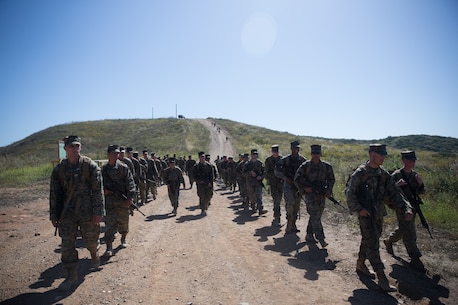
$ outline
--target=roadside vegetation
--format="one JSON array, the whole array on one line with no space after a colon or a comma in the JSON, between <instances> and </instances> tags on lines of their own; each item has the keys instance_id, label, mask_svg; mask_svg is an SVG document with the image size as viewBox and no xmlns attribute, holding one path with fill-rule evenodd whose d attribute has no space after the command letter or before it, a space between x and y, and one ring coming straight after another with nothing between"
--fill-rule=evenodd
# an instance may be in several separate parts
<instances>
[{"instance_id":1,"label":"roadside vegetation","mask_svg":"<svg viewBox=\"0 0 458 305\"><path fill-rule=\"evenodd\" d=\"M401 167L400 152L406 149L415 149L418 157L416 169L422 176L428 191L422 196L423 202L422 210L430 225L434 228L447 230L458 237L458 209L457 205L458 191L458 139L424 135L388 138L370 141L361 141L350 139L327 139L316 137L296 136L286 132L276 131L223 119L212 119L216 124L229 132L229 140L237 153L247 153L254 148L258 149L261 161L270 155L270 147L274 144L280 145L280 152L284 155L289 154L289 143L294 140L299 140L302 147L301 152L306 158L310 158L310 144L321 144L323 149L322 159L332 163L337 181L334 190L334 197L345 204L344 188L348 177L357 166L368 159L367 147L370 142L387 143L389 153L383 166L390 171ZM0 188L20 188L48 181L52 168L52 161L56 161L58 154L57 141L69 134L76 134L82 137L83 148L82 153L94 159L106 159L106 147L110 144L119 144L132 147L140 152L145 148L159 156L167 154L175 154L179 157L187 157L190 153L195 159L198 151L208 149L210 143L208 130L196 120L170 118L166 119L108 120L72 123L55 126L36 133L22 140L0 149ZM393 222L395 216L391 213L386 221Z\"/></svg>"}]
</instances>

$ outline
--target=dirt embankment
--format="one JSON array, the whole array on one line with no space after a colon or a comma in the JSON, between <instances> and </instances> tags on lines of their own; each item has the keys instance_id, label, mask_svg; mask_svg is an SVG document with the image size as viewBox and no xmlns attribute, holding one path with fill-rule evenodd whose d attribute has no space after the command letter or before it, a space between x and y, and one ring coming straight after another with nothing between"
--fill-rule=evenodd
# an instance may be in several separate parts
<instances>
[{"instance_id":1,"label":"dirt embankment","mask_svg":"<svg viewBox=\"0 0 458 305\"><path fill-rule=\"evenodd\" d=\"M17 190L1 190L1 200L15 199L16 205L2 205L0 216L0 255L2 262L0 273L0 304L201 304L431 304L458 304L457 290L456 261L448 260L449 254L440 252L441 236L430 242L420 231L419 243L424 252L424 260L431 273L424 275L414 271L403 261L407 256L401 244L395 246L396 258L381 250L390 282L399 286L399 292L387 294L379 292L374 281L356 276L354 269L359 243L359 233L354 219L331 203L326 207L324 225L329 245L325 250L314 244L306 244L304 238L308 218L303 207L298 223L301 233L284 235L284 227L272 227L272 202L267 192L263 195L269 213L260 217L242 208L238 193L230 192L217 182L208 215L204 217L200 215L196 188L181 190L180 203L177 216L173 218L165 187L160 187L158 199L140 208L148 217L136 213L130 218L129 249L115 248L116 255L104 261L99 271L90 272L90 258L82 240L78 240L80 282L71 292L62 294L54 289L64 280L60 262L60 241L49 222L45 186L36 195L24 201L19 198L36 193L35 189ZM218 142L218 150L210 149L212 156L235 153L220 147L230 147L225 134L217 133L211 123L204 122ZM284 209L281 222L285 222ZM118 238L113 246L120 245Z\"/></svg>"}]
</instances>

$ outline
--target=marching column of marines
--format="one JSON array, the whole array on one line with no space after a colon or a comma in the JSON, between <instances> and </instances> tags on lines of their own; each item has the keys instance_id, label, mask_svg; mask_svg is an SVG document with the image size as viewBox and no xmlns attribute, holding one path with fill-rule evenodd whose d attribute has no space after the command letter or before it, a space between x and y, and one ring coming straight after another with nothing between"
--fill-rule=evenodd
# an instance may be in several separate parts
<instances>
[{"instance_id":1,"label":"marching column of marines","mask_svg":"<svg viewBox=\"0 0 458 305\"><path fill-rule=\"evenodd\" d=\"M50 219L62 240L61 262L67 273L65 280L57 288L65 292L77 284L78 253L76 249L76 240L79 232L82 236L90 253L93 268L98 269L100 265L99 247L100 222L105 221L105 257L113 256L113 242L118 232L121 236L121 248L129 247L126 238L129 231L129 217L135 209L139 210L137 204L147 205L149 193L157 200L157 187L167 184L169 200L172 206L172 215L176 217L179 204L180 185L186 188L183 174L188 175L190 190L195 182L202 216L206 216L214 191L214 183L219 176L223 185L233 193L238 187L243 207L261 215L268 213L263 204L264 178L267 182L273 202L273 217L272 226L281 226L281 200L285 201L286 222L285 234L299 233L296 223L299 216L300 203L303 199L309 216L305 239L309 243L319 243L324 249L327 245L321 219L327 198L333 199L332 192L335 181L333 169L330 163L321 160L322 148L318 143L311 145L311 159L307 160L300 152L300 144L297 140L290 143L291 153L284 156L280 154L278 145L271 145L271 155L263 162L258 159L258 150L252 149L250 159L247 153L239 154L239 161L234 161L232 156L218 157L212 165L209 155L200 150L197 162L189 154L188 159L165 156L161 161L153 152L149 158L147 150L143 150L143 158L139 158L138 153L131 148L112 144L107 147L108 162L100 168L95 161L81 154L81 138L75 135L64 137L64 146L67 156L52 171L50 182ZM402 239L411 258L411 267L423 272L427 271L420 259L421 253L417 246L414 218L415 214L412 205L418 203L418 195L426 190L421 177L414 169L416 159L415 151L405 151L400 154L404 166L390 175L382 166L387 153L385 144L371 144L368 149L369 160L354 171L348 181L345 192L349 211L357 216L361 234L361 243L356 264L356 271L363 276L378 280L378 287L385 292L394 291L384 272L384 265L380 258L380 237L382 232L386 206L395 210L399 225L384 242L388 253L393 254L392 244ZM373 273L366 265L366 259L372 265Z\"/></svg>"}]
</instances>

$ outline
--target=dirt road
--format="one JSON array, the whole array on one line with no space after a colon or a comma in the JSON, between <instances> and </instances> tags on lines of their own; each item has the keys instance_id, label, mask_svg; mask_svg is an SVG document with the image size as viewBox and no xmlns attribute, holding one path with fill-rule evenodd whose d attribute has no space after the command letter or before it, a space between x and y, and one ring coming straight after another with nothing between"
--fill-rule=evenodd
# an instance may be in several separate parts
<instances>
[{"instance_id":1,"label":"dirt road","mask_svg":"<svg viewBox=\"0 0 458 305\"><path fill-rule=\"evenodd\" d=\"M115 250L116 255L104 261L99 271L90 272L90 258L82 240L78 242L80 259L79 270L80 281L75 289L64 294L55 290L64 279L60 263L60 242L48 220L47 193L41 190L42 197L27 202L1 208L0 223L0 255L1 259L0 284L0 304L180 304L251 304L436 304L458 304L456 278L422 275L414 271L397 259L381 251L391 283L398 283L400 291L388 294L377 291L375 282L357 276L354 269L359 242L359 234L354 219L331 204L327 206L324 228L329 246L325 249L304 242L305 229L308 218L304 211L297 223L301 233L285 235L284 228L272 227L272 200L264 193L265 206L270 212L260 217L242 209L238 194L229 192L218 182L207 216L201 216L195 188L181 190L180 203L177 216L173 218L165 187L160 187L158 199L140 208L148 217L136 213L130 219L129 248ZM212 133L212 142L218 144L210 149L211 156L234 153L223 132L217 132L210 122L202 121ZM9 191L12 196L20 196L16 190L2 190L4 199ZM408 258L400 245L394 249L401 257ZM120 244L118 238L114 243L115 248ZM283 209L282 222L286 221ZM102 244L101 254L106 249Z\"/></svg>"}]
</instances>

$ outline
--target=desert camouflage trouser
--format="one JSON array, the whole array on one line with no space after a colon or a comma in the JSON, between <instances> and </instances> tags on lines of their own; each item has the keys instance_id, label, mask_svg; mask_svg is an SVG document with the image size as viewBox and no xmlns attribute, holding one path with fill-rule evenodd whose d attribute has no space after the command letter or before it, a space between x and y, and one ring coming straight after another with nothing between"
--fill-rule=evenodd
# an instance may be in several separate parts
<instances>
[{"instance_id":1,"label":"desert camouflage trouser","mask_svg":"<svg viewBox=\"0 0 458 305\"><path fill-rule=\"evenodd\" d=\"M179 194L180 190L179 187L179 183L178 186L168 186L168 194L172 207L177 208L179 203L178 201L179 199Z\"/></svg>"},{"instance_id":2,"label":"desert camouflage trouser","mask_svg":"<svg viewBox=\"0 0 458 305\"><path fill-rule=\"evenodd\" d=\"M363 217L359 216L358 219L360 227L361 235L361 241L360 248L358 256L358 260L369 260L374 270L375 271L384 269L384 265L380 257L379 244L379 240L382 230L383 218L379 217L375 219L375 229L370 217Z\"/></svg>"},{"instance_id":3,"label":"desert camouflage trouser","mask_svg":"<svg viewBox=\"0 0 458 305\"><path fill-rule=\"evenodd\" d=\"M200 207L203 211L207 210L211 199L213 195L213 186L209 187L207 183L197 183L197 194L199 198L199 203Z\"/></svg>"},{"instance_id":4,"label":"desert camouflage trouser","mask_svg":"<svg viewBox=\"0 0 458 305\"><path fill-rule=\"evenodd\" d=\"M140 198L140 199L143 205L144 205L148 202L146 202L147 192L146 183L144 181L140 180L137 185L138 186L138 190Z\"/></svg>"},{"instance_id":5,"label":"desert camouflage trouser","mask_svg":"<svg viewBox=\"0 0 458 305\"><path fill-rule=\"evenodd\" d=\"M106 203L106 210L105 223L106 227L105 236L105 240L107 243L113 241L115 235L117 231L122 235L128 234L129 228L129 220L130 212L129 208L122 207L122 202L117 202L115 206L114 201L110 201L109 197L105 197L107 198Z\"/></svg>"},{"instance_id":6,"label":"desert camouflage trouser","mask_svg":"<svg viewBox=\"0 0 458 305\"><path fill-rule=\"evenodd\" d=\"M306 195L306 208L309 215L309 219L307 227L307 235L312 235L313 233L318 240L324 240L325 238L324 232L321 220L325 205L325 199L314 195Z\"/></svg>"},{"instance_id":7,"label":"desert camouflage trouser","mask_svg":"<svg viewBox=\"0 0 458 305\"><path fill-rule=\"evenodd\" d=\"M98 251L99 243L100 225L93 222L93 217L92 213L76 213L71 210L66 210L62 220L59 221L59 233L62 239L61 247L62 249L61 260L64 265L63 267L72 265L78 262L78 252L76 249L76 243L78 231L79 230L88 250L92 252Z\"/></svg>"},{"instance_id":8,"label":"desert camouflage trouser","mask_svg":"<svg viewBox=\"0 0 458 305\"><path fill-rule=\"evenodd\" d=\"M157 194L157 185L155 181L157 181L156 177L155 180L151 180L151 178L148 179L146 183L146 188L145 193L147 196L149 192L150 193L155 197Z\"/></svg>"},{"instance_id":9,"label":"desert camouflage trouser","mask_svg":"<svg viewBox=\"0 0 458 305\"><path fill-rule=\"evenodd\" d=\"M251 204L255 204L256 210L263 209L262 194L262 186L260 182L257 182L253 183L247 183L247 194Z\"/></svg>"},{"instance_id":10,"label":"desert camouflage trouser","mask_svg":"<svg viewBox=\"0 0 458 305\"><path fill-rule=\"evenodd\" d=\"M191 188L194 183L195 181L193 174L190 172L188 172L189 184Z\"/></svg>"},{"instance_id":11,"label":"desert camouflage trouser","mask_svg":"<svg viewBox=\"0 0 458 305\"><path fill-rule=\"evenodd\" d=\"M410 258L418 258L422 256L422 254L417 245L416 241L417 239L415 223L415 219L411 221L405 221L405 213L396 212L398 223L398 227L395 231L390 234L389 239L390 242L396 242L402 239L405 246L408 254Z\"/></svg>"},{"instance_id":12,"label":"desert camouflage trouser","mask_svg":"<svg viewBox=\"0 0 458 305\"><path fill-rule=\"evenodd\" d=\"M298 216L300 208L300 204L301 198L297 191L296 187L289 184L285 182L283 187L284 193L284 197L286 205L286 214L287 212L286 218L296 220Z\"/></svg>"},{"instance_id":13,"label":"desert camouflage trouser","mask_svg":"<svg viewBox=\"0 0 458 305\"><path fill-rule=\"evenodd\" d=\"M243 177L239 177L238 181L239 185L240 196L242 197L244 203L246 203L245 201L248 196L247 194L246 179Z\"/></svg>"},{"instance_id":14,"label":"desert camouflage trouser","mask_svg":"<svg viewBox=\"0 0 458 305\"><path fill-rule=\"evenodd\" d=\"M273 207L274 217L280 217L281 215L281 202L283 195L283 184L281 180L277 179L271 179L274 180L270 182L269 187L270 185L270 190L273 201Z\"/></svg>"}]
</instances>

